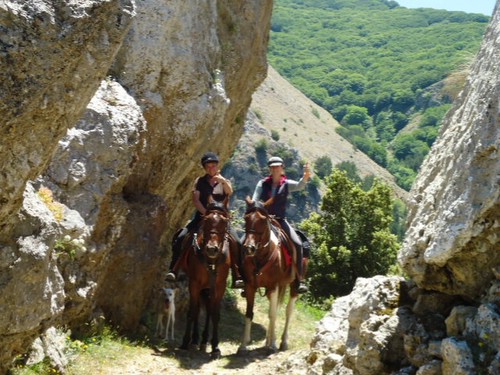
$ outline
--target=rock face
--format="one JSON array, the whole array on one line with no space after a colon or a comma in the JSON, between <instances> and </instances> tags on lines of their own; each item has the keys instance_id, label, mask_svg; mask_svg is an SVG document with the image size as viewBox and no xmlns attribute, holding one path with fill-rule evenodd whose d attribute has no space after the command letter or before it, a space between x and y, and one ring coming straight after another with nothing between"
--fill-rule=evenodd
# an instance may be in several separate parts
<instances>
[{"instance_id":1,"label":"rock face","mask_svg":"<svg viewBox=\"0 0 500 375\"><path fill-rule=\"evenodd\" d=\"M141 222L134 214L127 215L126 236L121 239L114 251L119 263L109 270L106 285L110 286L100 290L97 301L106 314L121 327L134 329L149 297L144 291L151 292L162 266L166 268L172 234L180 227L192 212L190 191L195 177L204 173L199 161L202 154L209 150L218 153L223 160L228 158L243 132L243 125L253 92L264 78L267 69L266 52L272 3L264 0L240 3L229 0L215 2L183 1L166 2L154 0L138 4L137 16L112 68L113 74L140 103L148 128L142 137L143 145L138 151L136 163L124 188L124 194L136 205L135 209L146 214ZM158 197L165 202L168 212L166 219L156 230L150 241L144 241L150 223L147 212L159 205L150 197ZM129 285L132 280L137 280L136 292L119 287ZM162 253L162 261L156 257ZM128 272L115 272L120 269ZM141 264L138 259L146 260Z\"/></svg>"},{"instance_id":2,"label":"rock face","mask_svg":"<svg viewBox=\"0 0 500 375\"><path fill-rule=\"evenodd\" d=\"M496 10L477 58L472 68L465 88L443 125L442 132L425 162L411 192L412 200L409 206L408 229L404 246L398 259L420 287L468 297L477 300L495 278L494 269L500 267L500 108L500 86L497 78L500 73L500 68L496 62L500 56L500 13Z\"/></svg>"},{"instance_id":3,"label":"rock face","mask_svg":"<svg viewBox=\"0 0 500 375\"><path fill-rule=\"evenodd\" d=\"M101 314L126 331L136 330L170 257L169 239L191 212L188 194L193 178L201 172L199 157L208 150L218 152L223 160L227 159L240 137L252 93L264 78L267 70L265 55L269 31L272 2L257 0L241 3L228 0L208 2L178 0L174 1L63 1L42 1L37 2L5 1L0 5L1 89L0 112L4 120L0 133L0 330L0 374L8 369L14 357L25 352L35 343L38 358L49 355L51 343L60 341L47 338L53 327L68 326L76 331L95 314ZM53 365L63 371L64 360L53 354Z\"/></svg>"},{"instance_id":4,"label":"rock face","mask_svg":"<svg viewBox=\"0 0 500 375\"><path fill-rule=\"evenodd\" d=\"M7 1L0 3L0 45L2 58L0 62L0 116L2 120L0 131L0 223L16 212L21 205L23 191L28 180L36 178L47 165L58 142L66 132L81 116L105 75L130 25L131 19L134 15L133 0L104 0L62 1L56 6L53 1L44 0L34 1Z\"/></svg>"}]
</instances>

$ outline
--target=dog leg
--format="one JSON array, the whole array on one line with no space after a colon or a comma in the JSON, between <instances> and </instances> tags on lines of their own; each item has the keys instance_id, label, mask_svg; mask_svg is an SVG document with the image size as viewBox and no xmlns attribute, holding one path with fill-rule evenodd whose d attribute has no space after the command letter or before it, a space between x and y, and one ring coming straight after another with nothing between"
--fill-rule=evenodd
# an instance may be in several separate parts
<instances>
[{"instance_id":1,"label":"dog leg","mask_svg":"<svg viewBox=\"0 0 500 375\"><path fill-rule=\"evenodd\" d=\"M171 339L174 340L174 333L175 317L175 311L173 310L171 314Z\"/></svg>"},{"instance_id":2,"label":"dog leg","mask_svg":"<svg viewBox=\"0 0 500 375\"><path fill-rule=\"evenodd\" d=\"M157 318L157 322L155 336L160 337L161 337L161 333L163 330L163 314L159 313Z\"/></svg>"}]
</instances>

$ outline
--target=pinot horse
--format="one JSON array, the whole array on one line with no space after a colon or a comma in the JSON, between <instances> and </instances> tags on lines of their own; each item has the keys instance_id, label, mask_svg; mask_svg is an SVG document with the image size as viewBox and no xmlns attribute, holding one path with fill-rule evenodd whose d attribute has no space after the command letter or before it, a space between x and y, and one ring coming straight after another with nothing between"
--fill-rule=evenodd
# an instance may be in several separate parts
<instances>
[{"instance_id":1,"label":"pinot horse","mask_svg":"<svg viewBox=\"0 0 500 375\"><path fill-rule=\"evenodd\" d=\"M189 345L198 345L199 339L199 328L198 321L202 302L206 308L206 322L200 345L200 350L205 350L208 341L209 331L209 323L212 322L211 353L212 360L220 357L218 328L220 319L220 305L224 294L231 261L229 246L228 231L229 215L227 209L221 204L215 202L209 204L198 233L186 237L183 246L186 246L180 266L188 276L188 280L190 299L187 321L181 349L189 349Z\"/></svg>"},{"instance_id":2,"label":"pinot horse","mask_svg":"<svg viewBox=\"0 0 500 375\"><path fill-rule=\"evenodd\" d=\"M247 211L245 215L245 240L243 244L243 271L245 278L246 309L244 335L237 353L243 353L247 351L247 346L251 340L251 326L253 318L253 312L256 292L258 288L265 288L265 294L269 301L269 323L266 336L265 346L272 351L276 351L276 319L279 308L283 302L286 289L290 285L290 296L286 311L286 319L281 339L280 350L288 350L288 330L298 294L296 290L295 279L296 275L295 262L295 249L292 243L274 220L268 214L266 209L259 202L251 203L247 198ZM290 253L282 246L285 242Z\"/></svg>"}]
</instances>

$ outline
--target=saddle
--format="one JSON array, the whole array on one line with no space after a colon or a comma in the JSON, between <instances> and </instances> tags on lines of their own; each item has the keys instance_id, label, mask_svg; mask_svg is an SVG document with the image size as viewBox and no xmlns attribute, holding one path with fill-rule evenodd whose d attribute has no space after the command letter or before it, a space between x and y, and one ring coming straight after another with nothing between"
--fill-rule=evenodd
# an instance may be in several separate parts
<instances>
[{"instance_id":1,"label":"saddle","mask_svg":"<svg viewBox=\"0 0 500 375\"><path fill-rule=\"evenodd\" d=\"M259 211L269 218L271 225L271 229L278 239L280 244L281 252L285 260L285 263L288 267L292 263L294 246L291 240L286 233L281 227L278 221L273 216L269 214L264 203L257 201L250 205L247 201L247 208L246 213L254 211Z\"/></svg>"},{"instance_id":2,"label":"saddle","mask_svg":"<svg viewBox=\"0 0 500 375\"><path fill-rule=\"evenodd\" d=\"M292 242L285 232L281 227L278 221L274 217L269 216L271 221L271 228L274 233L279 240L281 252L285 260L285 263L288 267L292 263L294 246Z\"/></svg>"}]
</instances>

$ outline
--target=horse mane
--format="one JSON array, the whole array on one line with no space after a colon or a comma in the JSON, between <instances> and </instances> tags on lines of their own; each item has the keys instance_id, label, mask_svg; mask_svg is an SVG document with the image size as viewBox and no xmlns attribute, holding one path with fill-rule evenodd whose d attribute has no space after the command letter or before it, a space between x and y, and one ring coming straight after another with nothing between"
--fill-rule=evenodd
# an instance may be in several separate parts
<instances>
[{"instance_id":1,"label":"horse mane","mask_svg":"<svg viewBox=\"0 0 500 375\"><path fill-rule=\"evenodd\" d=\"M229 211L228 208L228 201L227 197L224 201L215 201L211 195L210 195L208 199L207 207L206 208L207 212L210 211L217 211L223 214L225 215L223 216L228 216Z\"/></svg>"},{"instance_id":2,"label":"horse mane","mask_svg":"<svg viewBox=\"0 0 500 375\"><path fill-rule=\"evenodd\" d=\"M207 211L220 211L224 213L226 213L228 212L227 208L223 202L221 202L213 201L208 204L206 208Z\"/></svg>"},{"instance_id":3,"label":"horse mane","mask_svg":"<svg viewBox=\"0 0 500 375\"><path fill-rule=\"evenodd\" d=\"M247 204L247 208L245 214L250 213L256 211L258 211L262 213L267 217L269 217L269 213L267 209L267 208L271 202L272 204L272 198L269 200L265 202L257 201L252 201L248 196L245 200Z\"/></svg>"}]
</instances>

